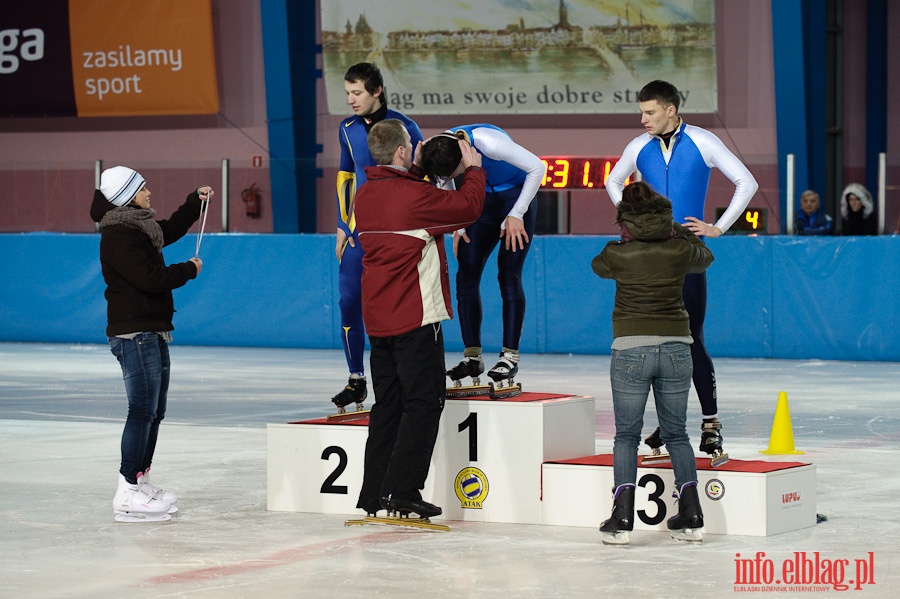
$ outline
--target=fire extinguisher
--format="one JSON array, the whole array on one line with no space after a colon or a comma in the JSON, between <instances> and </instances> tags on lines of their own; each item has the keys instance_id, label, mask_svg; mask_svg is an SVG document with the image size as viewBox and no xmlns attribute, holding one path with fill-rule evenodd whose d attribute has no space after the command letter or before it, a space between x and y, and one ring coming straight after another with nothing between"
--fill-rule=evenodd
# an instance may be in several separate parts
<instances>
[{"instance_id":1,"label":"fire extinguisher","mask_svg":"<svg viewBox=\"0 0 900 599\"><path fill-rule=\"evenodd\" d=\"M261 198L257 184L253 183L249 188L244 189L241 193L241 198L245 205L245 211L247 216L255 219L260 218L261 210Z\"/></svg>"}]
</instances>

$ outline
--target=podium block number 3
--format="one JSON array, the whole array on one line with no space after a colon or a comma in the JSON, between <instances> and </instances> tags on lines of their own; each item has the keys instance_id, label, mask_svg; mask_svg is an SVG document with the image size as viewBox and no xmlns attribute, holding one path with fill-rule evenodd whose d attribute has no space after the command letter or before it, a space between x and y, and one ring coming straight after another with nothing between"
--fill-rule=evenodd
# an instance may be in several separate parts
<instances>
[{"instance_id":1,"label":"podium block number 3","mask_svg":"<svg viewBox=\"0 0 900 599\"><path fill-rule=\"evenodd\" d=\"M666 516L666 506L665 501L661 499L665 491L665 484L661 477L655 474L646 474L640 478L638 485L641 487L647 487L649 483L653 485L653 490L649 493L648 502L655 504L657 508L655 516L649 516L645 510L638 510L637 513L642 522L648 525L655 525L661 523Z\"/></svg>"},{"instance_id":2,"label":"podium block number 3","mask_svg":"<svg viewBox=\"0 0 900 599\"><path fill-rule=\"evenodd\" d=\"M346 468L348 461L347 453L344 449L338 446L330 446L325 448L320 459L328 461L332 455L338 455L338 464L328 477L324 481L320 489L320 493L337 494L348 495L348 487L345 485L334 485L335 481L339 478Z\"/></svg>"},{"instance_id":3,"label":"podium block number 3","mask_svg":"<svg viewBox=\"0 0 900 599\"><path fill-rule=\"evenodd\" d=\"M458 425L458 432L462 433L464 431L468 429L469 431L469 462L476 462L478 453L477 440L477 432L478 428L477 423L477 413L471 412L465 420Z\"/></svg>"}]
</instances>

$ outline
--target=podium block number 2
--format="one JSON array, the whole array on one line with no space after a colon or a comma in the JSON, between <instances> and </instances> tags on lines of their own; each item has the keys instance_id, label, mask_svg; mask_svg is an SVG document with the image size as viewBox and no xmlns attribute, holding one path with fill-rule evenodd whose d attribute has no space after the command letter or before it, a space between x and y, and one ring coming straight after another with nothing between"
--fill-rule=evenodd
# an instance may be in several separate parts
<instances>
[{"instance_id":1,"label":"podium block number 2","mask_svg":"<svg viewBox=\"0 0 900 599\"><path fill-rule=\"evenodd\" d=\"M473 412L470 412L467 418L458 425L458 432L462 433L464 431L468 429L469 431L469 462L476 462L478 453L477 440L477 432L478 428L477 423L477 413Z\"/></svg>"},{"instance_id":2,"label":"podium block number 2","mask_svg":"<svg viewBox=\"0 0 900 599\"><path fill-rule=\"evenodd\" d=\"M345 485L334 485L335 481L339 478L346 468L348 461L347 453L344 449L338 446L330 446L325 448L320 459L328 461L332 455L338 455L338 464L328 477L324 481L320 489L320 493L337 494L348 495L348 487Z\"/></svg>"}]
</instances>

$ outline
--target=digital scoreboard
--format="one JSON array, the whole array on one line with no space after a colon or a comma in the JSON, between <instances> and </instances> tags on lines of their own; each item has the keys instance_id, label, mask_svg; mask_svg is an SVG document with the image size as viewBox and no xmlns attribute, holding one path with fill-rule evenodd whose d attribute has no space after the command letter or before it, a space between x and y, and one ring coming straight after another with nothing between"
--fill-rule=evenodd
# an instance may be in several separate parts
<instances>
[{"instance_id":1,"label":"digital scoreboard","mask_svg":"<svg viewBox=\"0 0 900 599\"><path fill-rule=\"evenodd\" d=\"M546 173L541 185L541 190L590 189L603 189L610 172L617 161L619 157L583 157L561 156L549 156L540 158L546 167Z\"/></svg>"}]
</instances>

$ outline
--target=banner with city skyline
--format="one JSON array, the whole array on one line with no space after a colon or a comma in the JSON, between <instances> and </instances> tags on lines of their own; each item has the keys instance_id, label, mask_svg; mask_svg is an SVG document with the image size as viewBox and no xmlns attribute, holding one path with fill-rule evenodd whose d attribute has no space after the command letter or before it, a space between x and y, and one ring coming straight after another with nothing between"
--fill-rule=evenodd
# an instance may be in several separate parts
<instances>
[{"instance_id":1,"label":"banner with city skyline","mask_svg":"<svg viewBox=\"0 0 900 599\"><path fill-rule=\"evenodd\" d=\"M320 0L324 71L329 114L348 114L342 76L351 65L364 61L376 62L385 77L386 100L391 107L412 114L538 114L635 113L636 93L648 80L665 79L679 88L684 113L716 113L717 91L714 0L633 0L625 3L611 0L538 0L528 3L511 0L443 0L439 10L419 0L395 0L381 8L370 0Z\"/></svg>"}]
</instances>

